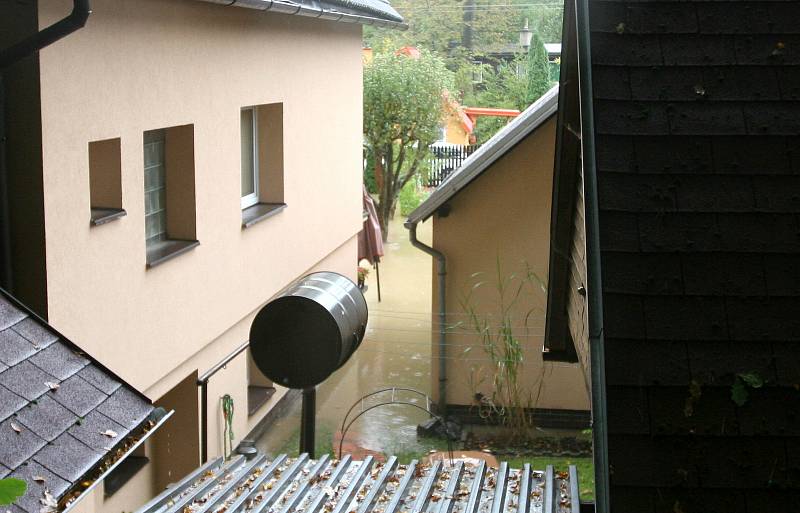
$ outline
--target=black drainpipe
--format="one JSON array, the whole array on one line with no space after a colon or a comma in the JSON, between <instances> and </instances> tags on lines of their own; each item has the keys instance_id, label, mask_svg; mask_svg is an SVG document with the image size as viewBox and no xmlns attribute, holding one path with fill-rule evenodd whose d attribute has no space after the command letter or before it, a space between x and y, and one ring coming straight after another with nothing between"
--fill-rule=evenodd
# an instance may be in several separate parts
<instances>
[{"instance_id":1,"label":"black drainpipe","mask_svg":"<svg viewBox=\"0 0 800 513\"><path fill-rule=\"evenodd\" d=\"M2 73L5 69L27 56L34 53L83 27L91 13L90 0L73 0L73 10L68 16L39 32L6 49L0 50L0 244L2 244L0 272L0 283L8 292L14 293L12 260L11 253L10 218L8 186L8 177L6 148L7 132L5 112L5 93Z\"/></svg>"},{"instance_id":2,"label":"black drainpipe","mask_svg":"<svg viewBox=\"0 0 800 513\"><path fill-rule=\"evenodd\" d=\"M91 12L90 0L73 0L73 10L68 16L39 32L8 48L0 51L0 69L4 69L28 55L34 53L83 27Z\"/></svg>"}]
</instances>

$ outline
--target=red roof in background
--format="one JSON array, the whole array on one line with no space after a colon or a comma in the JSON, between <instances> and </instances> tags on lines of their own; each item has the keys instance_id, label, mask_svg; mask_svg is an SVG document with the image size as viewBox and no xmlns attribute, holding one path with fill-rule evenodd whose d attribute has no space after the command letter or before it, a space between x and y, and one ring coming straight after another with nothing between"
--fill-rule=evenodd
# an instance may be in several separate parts
<instances>
[{"instance_id":1,"label":"red roof in background","mask_svg":"<svg viewBox=\"0 0 800 513\"><path fill-rule=\"evenodd\" d=\"M413 46L404 46L395 51L395 55L405 55L414 59L418 59L421 55L419 49Z\"/></svg>"},{"instance_id":2,"label":"red roof in background","mask_svg":"<svg viewBox=\"0 0 800 513\"><path fill-rule=\"evenodd\" d=\"M520 114L520 110L496 108L485 107L463 107L463 111L473 123L476 122L477 118L481 116L505 117L514 118Z\"/></svg>"}]
</instances>

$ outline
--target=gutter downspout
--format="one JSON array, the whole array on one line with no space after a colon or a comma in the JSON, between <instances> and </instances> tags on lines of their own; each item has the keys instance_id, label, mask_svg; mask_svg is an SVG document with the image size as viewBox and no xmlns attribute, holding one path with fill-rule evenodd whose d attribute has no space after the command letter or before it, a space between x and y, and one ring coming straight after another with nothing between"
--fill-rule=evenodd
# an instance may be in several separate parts
<instances>
[{"instance_id":1,"label":"gutter downspout","mask_svg":"<svg viewBox=\"0 0 800 513\"><path fill-rule=\"evenodd\" d=\"M580 108L586 220L587 286L589 339L592 385L592 425L596 484L595 513L610 513L610 497L606 393L603 307L597 175L595 153L591 56L588 0L575 0L576 32L578 47Z\"/></svg>"},{"instance_id":2,"label":"gutter downspout","mask_svg":"<svg viewBox=\"0 0 800 513\"><path fill-rule=\"evenodd\" d=\"M0 69L3 69L32 53L36 52L83 27L92 11L89 0L73 0L73 10L68 16L18 43L0 52Z\"/></svg>"},{"instance_id":3,"label":"gutter downspout","mask_svg":"<svg viewBox=\"0 0 800 513\"><path fill-rule=\"evenodd\" d=\"M6 146L5 92L2 71L27 56L45 47L78 30L84 26L91 12L90 0L74 0L72 12L68 16L37 33L8 48L0 50L0 243L2 247L0 251L0 258L2 262L0 266L0 283L7 291L14 292L12 257L11 249L10 216Z\"/></svg>"},{"instance_id":4,"label":"gutter downspout","mask_svg":"<svg viewBox=\"0 0 800 513\"><path fill-rule=\"evenodd\" d=\"M447 418L446 369L446 285L446 259L443 253L431 247L426 245L417 239L417 222L407 221L403 226L409 230L409 239L412 245L417 248L430 255L437 260L438 267L437 274L438 279L439 299L438 303L439 309L438 314L439 318L439 414L445 419Z\"/></svg>"}]
</instances>

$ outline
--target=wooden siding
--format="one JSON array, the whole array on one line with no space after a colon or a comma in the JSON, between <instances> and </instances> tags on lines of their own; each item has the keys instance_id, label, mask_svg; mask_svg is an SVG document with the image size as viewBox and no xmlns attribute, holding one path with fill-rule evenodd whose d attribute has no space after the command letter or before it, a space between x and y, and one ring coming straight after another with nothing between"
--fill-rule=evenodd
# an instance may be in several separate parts
<instances>
[{"instance_id":1,"label":"wooden siding","mask_svg":"<svg viewBox=\"0 0 800 513\"><path fill-rule=\"evenodd\" d=\"M586 267L585 220L583 178L583 174L580 164L577 168L578 175L574 193L575 195L573 217L572 238L569 251L569 261L568 276L569 284L566 295L566 305L568 329L583 372L588 395L591 396L591 370L588 340L589 335L588 320L588 313L586 297Z\"/></svg>"},{"instance_id":2,"label":"wooden siding","mask_svg":"<svg viewBox=\"0 0 800 513\"><path fill-rule=\"evenodd\" d=\"M589 0L603 284L611 497L613 513L766 512L797 511L800 493L800 259L800 2L610 1ZM748 388L748 399L740 407L732 399L732 389L741 374L756 375L765 381L763 388Z\"/></svg>"}]
</instances>

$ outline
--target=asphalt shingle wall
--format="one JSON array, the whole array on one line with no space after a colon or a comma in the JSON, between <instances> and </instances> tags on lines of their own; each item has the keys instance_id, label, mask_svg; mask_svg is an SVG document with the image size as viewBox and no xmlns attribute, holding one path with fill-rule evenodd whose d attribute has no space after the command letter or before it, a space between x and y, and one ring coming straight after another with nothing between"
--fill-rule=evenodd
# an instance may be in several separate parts
<instances>
[{"instance_id":1,"label":"asphalt shingle wall","mask_svg":"<svg viewBox=\"0 0 800 513\"><path fill-rule=\"evenodd\" d=\"M762 512L798 511L800 495L800 135L800 2L590 1L590 13L602 263L612 509L615 513ZM760 389L744 386L749 395L742 407L732 401L732 392L739 375L756 376L766 383Z\"/></svg>"}]
</instances>

